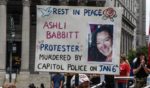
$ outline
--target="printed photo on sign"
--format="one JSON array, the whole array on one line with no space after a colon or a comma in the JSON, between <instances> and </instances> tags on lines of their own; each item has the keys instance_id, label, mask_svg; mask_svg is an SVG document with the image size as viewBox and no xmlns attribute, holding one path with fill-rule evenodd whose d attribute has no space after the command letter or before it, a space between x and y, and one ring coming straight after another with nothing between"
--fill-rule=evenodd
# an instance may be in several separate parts
<instances>
[{"instance_id":1,"label":"printed photo on sign","mask_svg":"<svg viewBox=\"0 0 150 88\"><path fill-rule=\"evenodd\" d=\"M112 50L113 42L113 25L104 24L106 25L98 24L90 24L90 28L91 34L88 36L90 37L89 40L88 61L101 62L112 62L112 58L113 48Z\"/></svg>"}]
</instances>

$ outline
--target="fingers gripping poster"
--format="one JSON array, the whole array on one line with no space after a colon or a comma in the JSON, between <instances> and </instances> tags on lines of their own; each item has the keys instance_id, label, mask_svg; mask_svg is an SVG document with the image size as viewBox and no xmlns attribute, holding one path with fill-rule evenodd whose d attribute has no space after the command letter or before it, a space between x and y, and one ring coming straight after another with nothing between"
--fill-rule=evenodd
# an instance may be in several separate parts
<instances>
[{"instance_id":1,"label":"fingers gripping poster","mask_svg":"<svg viewBox=\"0 0 150 88\"><path fill-rule=\"evenodd\" d=\"M62 72L83 73L87 73L108 74L119 74L119 64L120 48L121 24L122 12L122 8L102 7L87 7L59 6L52 6L38 5L37 8L37 23L36 42L36 46L35 67L35 71L54 72Z\"/></svg>"}]
</instances>

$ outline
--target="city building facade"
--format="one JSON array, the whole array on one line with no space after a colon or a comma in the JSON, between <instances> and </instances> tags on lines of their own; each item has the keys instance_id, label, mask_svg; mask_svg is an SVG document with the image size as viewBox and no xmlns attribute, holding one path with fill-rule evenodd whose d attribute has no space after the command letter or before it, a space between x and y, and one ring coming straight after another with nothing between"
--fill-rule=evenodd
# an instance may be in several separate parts
<instances>
[{"instance_id":1,"label":"city building facade","mask_svg":"<svg viewBox=\"0 0 150 88\"><path fill-rule=\"evenodd\" d=\"M115 0L114 6L117 7L123 7L123 12L122 23L122 27L121 42L121 53L123 53L127 55L130 49L131 51L132 49L136 50L136 39L137 41L136 36L137 25L136 22L137 22L136 15L136 8L137 10L136 4L137 4L135 0Z\"/></svg>"},{"instance_id":2,"label":"city building facade","mask_svg":"<svg viewBox=\"0 0 150 88\"><path fill-rule=\"evenodd\" d=\"M147 46L145 45L147 44L145 39L146 37L146 0L140 1L142 0L137 0L137 8L138 6L137 11L137 16L136 14L137 18L137 33L136 31L137 35L137 39L138 39L136 42L137 48L139 48L143 46Z\"/></svg>"},{"instance_id":3,"label":"city building facade","mask_svg":"<svg viewBox=\"0 0 150 88\"><path fill-rule=\"evenodd\" d=\"M18 57L21 61L21 69L20 74L17 75L17 80L16 85L17 83L18 88L27 88L28 84L33 83L37 84L38 85L43 82L45 82L46 86L50 86L50 77L49 73L39 72L34 72L35 52L36 31L36 5L44 5L73 6L91 6L104 7L104 6L108 7L112 6L113 7L123 7L122 27L121 38L121 51L119 52L123 53L128 54L128 51L132 49L136 49L136 32L137 28L136 17L136 9L135 4L136 6L136 1L134 0L0 0L0 31L1 29L0 36L0 55L1 59L0 64L0 85L3 84L5 77L6 79L5 75L8 71L9 74L9 67L14 63L11 63L11 58L13 58ZM11 50L9 49L13 47ZM14 52L11 51L14 50ZM11 23L9 22L12 21Z\"/></svg>"}]
</instances>

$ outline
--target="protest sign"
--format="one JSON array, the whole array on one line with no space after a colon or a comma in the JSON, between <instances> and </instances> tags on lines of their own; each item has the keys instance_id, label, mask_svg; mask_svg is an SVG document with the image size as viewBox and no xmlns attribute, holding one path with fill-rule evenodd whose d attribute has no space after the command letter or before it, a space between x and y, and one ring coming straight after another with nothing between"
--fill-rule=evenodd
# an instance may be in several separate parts
<instances>
[{"instance_id":1,"label":"protest sign","mask_svg":"<svg viewBox=\"0 0 150 88\"><path fill-rule=\"evenodd\" d=\"M80 7L70 6L56 6L38 5L37 8L37 21L36 44L36 48L35 67L35 71L58 72L65 72L82 73L86 73L109 74L119 74L119 69L120 49L121 27L122 12L122 8L108 7L86 7L78 6ZM103 31L103 29L107 29L109 31ZM100 31L102 33L99 33L99 29Z\"/></svg>"}]
</instances>

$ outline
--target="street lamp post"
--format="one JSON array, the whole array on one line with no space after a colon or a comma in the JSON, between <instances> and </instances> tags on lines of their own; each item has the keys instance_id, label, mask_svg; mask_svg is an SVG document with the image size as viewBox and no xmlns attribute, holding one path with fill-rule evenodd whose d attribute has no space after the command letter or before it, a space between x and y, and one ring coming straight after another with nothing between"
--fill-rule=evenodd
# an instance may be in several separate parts
<instances>
[{"instance_id":1,"label":"street lamp post","mask_svg":"<svg viewBox=\"0 0 150 88\"><path fill-rule=\"evenodd\" d=\"M10 24L9 26L10 34L10 57L9 66L10 64L9 69L10 67L9 72L9 81L11 84L12 76L12 57L13 59L12 55L14 51L13 46L14 39L15 37L15 33L14 22L13 17L10 16L9 20Z\"/></svg>"}]
</instances>

